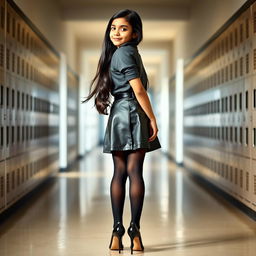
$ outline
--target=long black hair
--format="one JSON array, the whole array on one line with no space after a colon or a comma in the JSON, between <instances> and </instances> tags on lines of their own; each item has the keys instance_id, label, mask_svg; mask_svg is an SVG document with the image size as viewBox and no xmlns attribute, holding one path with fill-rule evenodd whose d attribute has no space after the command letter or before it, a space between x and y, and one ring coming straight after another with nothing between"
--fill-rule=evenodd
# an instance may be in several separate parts
<instances>
[{"instance_id":1,"label":"long black hair","mask_svg":"<svg viewBox=\"0 0 256 256\"><path fill-rule=\"evenodd\" d=\"M123 17L132 27L132 33L136 33L137 37L131 40L137 45L142 41L143 37L142 26L142 22L140 17L137 12L129 9L125 9L118 12L111 17L109 21L107 26L103 43L102 48L102 52L99 60L96 74L90 85L90 89L89 94L84 101L80 102L83 103L91 99L95 94L95 104L97 111L101 114L108 115L107 108L111 103L109 99L112 86L113 82L109 70L110 63L113 54L117 48L110 39L110 33L112 22L114 19ZM93 84L97 79L96 85L92 92L91 92Z\"/></svg>"}]
</instances>

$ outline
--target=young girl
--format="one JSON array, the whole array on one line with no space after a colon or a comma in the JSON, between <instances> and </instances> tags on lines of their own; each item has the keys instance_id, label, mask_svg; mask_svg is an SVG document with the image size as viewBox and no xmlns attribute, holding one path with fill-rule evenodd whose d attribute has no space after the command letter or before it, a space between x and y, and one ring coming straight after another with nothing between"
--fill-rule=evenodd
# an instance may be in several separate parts
<instances>
[{"instance_id":1,"label":"young girl","mask_svg":"<svg viewBox=\"0 0 256 256\"><path fill-rule=\"evenodd\" d=\"M131 254L134 250L139 251L144 251L140 231L140 219L143 205L145 188L143 177L143 164L146 151L147 152L155 150L161 147L157 134L158 130L156 121L147 92L148 80L137 46L141 42L143 37L142 30L142 22L140 16L133 10L126 9L120 11L112 16L108 23L105 35L102 52L95 77L92 81L90 88L90 93L84 103L95 95L95 104L97 111L101 114L108 114L106 110L110 105L110 94L114 97L105 133L103 147L103 153L111 153L113 158L114 172L110 187L111 200L114 224L112 235L109 247L112 250L123 250L122 237L125 233L125 229L123 225L123 210L125 198L125 185L128 176L130 183L129 191L131 211L131 221L128 230L128 234L131 240ZM97 78L96 86L91 93L92 86Z\"/></svg>"}]
</instances>

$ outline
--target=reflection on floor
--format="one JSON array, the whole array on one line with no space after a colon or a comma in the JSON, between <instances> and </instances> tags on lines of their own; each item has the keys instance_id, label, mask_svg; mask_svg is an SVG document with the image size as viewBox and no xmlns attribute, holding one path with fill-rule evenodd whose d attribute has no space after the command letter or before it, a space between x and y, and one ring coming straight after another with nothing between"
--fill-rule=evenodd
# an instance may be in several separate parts
<instances>
[{"instance_id":1,"label":"reflection on floor","mask_svg":"<svg viewBox=\"0 0 256 256\"><path fill-rule=\"evenodd\" d=\"M110 241L112 229L112 217L109 188L113 170L112 154L103 154L100 146L88 154L86 158L77 163L69 172L58 174L55 179L35 195L0 225L0 256L55 256L59 255L76 256L93 256L118 255L118 251L109 251L108 246ZM145 248L144 253L134 252L134 255L143 255L160 256L171 255L222 256L255 255L256 247L256 223L241 212L217 196L213 196L201 187L194 183L183 168L178 167L158 150L146 154L144 165L144 174L146 190L141 223L141 233ZM130 221L129 184L129 180L127 180L125 209L124 210L124 223L126 230ZM125 247L121 255L130 255L130 243L127 232L122 240Z\"/></svg>"}]
</instances>

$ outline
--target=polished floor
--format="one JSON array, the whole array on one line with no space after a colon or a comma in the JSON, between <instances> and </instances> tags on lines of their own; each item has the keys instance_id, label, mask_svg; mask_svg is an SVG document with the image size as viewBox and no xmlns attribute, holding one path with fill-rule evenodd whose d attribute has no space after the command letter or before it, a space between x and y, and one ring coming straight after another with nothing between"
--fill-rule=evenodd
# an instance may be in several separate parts
<instances>
[{"instance_id":1,"label":"polished floor","mask_svg":"<svg viewBox=\"0 0 256 256\"><path fill-rule=\"evenodd\" d=\"M0 223L0 256L93 256L118 255L118 251L112 251L108 250L112 229L112 217L109 188L113 170L113 166L111 154L103 154L100 146L88 154L84 159L80 161L68 172L56 175L52 182L48 183L6 219ZM144 253L134 252L134 255L163 256L167 255L180 256L229 256L254 256L256 251L256 223L217 195L211 193L195 183L183 168L177 166L158 150L146 154L144 165L144 174L146 190L141 223L141 233L145 248ZM129 181L128 179L124 215L124 224L127 229L130 220ZM126 232L123 241L125 247L121 255L130 255L129 245L129 238Z\"/></svg>"}]
</instances>

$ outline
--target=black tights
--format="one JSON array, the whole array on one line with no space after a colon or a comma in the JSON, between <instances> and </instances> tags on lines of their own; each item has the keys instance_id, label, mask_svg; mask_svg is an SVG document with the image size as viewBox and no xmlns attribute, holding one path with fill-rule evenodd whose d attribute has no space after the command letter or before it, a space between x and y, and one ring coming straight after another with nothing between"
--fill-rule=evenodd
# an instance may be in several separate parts
<instances>
[{"instance_id":1,"label":"black tights","mask_svg":"<svg viewBox=\"0 0 256 256\"><path fill-rule=\"evenodd\" d=\"M145 154L145 150L141 149L132 151L112 151L112 155L114 164L114 172L110 187L112 209L114 221L114 225L118 222L123 223L123 212L125 197L125 188L127 177L129 177L130 184L129 191L131 211L131 221L135 222L140 229L140 219L144 200L145 186L143 178L143 165Z\"/></svg>"}]
</instances>

